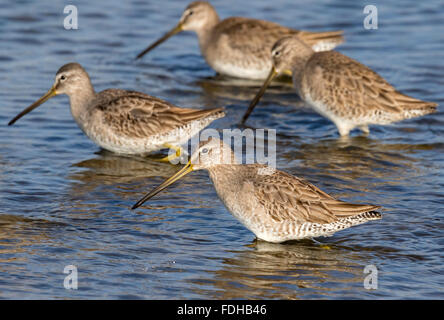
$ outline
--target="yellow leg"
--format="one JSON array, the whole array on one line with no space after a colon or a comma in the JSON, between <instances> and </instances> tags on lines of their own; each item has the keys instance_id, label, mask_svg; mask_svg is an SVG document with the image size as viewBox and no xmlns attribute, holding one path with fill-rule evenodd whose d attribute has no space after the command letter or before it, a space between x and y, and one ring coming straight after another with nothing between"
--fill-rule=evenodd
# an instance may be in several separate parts
<instances>
[{"instance_id":1,"label":"yellow leg","mask_svg":"<svg viewBox=\"0 0 444 320\"><path fill-rule=\"evenodd\" d=\"M182 150L182 148L177 146L172 145L168 143L165 143L164 146L166 148L172 149L176 151L174 155L169 155L160 159L155 160L157 161L162 162L173 162L171 161L181 156Z\"/></svg>"}]
</instances>

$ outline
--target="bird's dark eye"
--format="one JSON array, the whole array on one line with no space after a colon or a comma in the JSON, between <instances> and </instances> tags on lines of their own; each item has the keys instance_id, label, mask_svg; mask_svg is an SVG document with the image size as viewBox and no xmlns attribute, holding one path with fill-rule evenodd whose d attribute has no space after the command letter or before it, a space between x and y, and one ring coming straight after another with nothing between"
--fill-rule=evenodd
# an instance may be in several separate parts
<instances>
[{"instance_id":1,"label":"bird's dark eye","mask_svg":"<svg viewBox=\"0 0 444 320\"><path fill-rule=\"evenodd\" d=\"M188 13L189 16L193 15L194 12L193 11L189 11L189 15Z\"/></svg>"},{"instance_id":2,"label":"bird's dark eye","mask_svg":"<svg viewBox=\"0 0 444 320\"><path fill-rule=\"evenodd\" d=\"M61 80L65 80L66 78L63 74L60 78Z\"/></svg>"},{"instance_id":3,"label":"bird's dark eye","mask_svg":"<svg viewBox=\"0 0 444 320\"><path fill-rule=\"evenodd\" d=\"M208 153L208 148L203 148L205 149L202 149L201 153L205 154Z\"/></svg>"},{"instance_id":4,"label":"bird's dark eye","mask_svg":"<svg viewBox=\"0 0 444 320\"><path fill-rule=\"evenodd\" d=\"M274 56L277 56L275 57L279 56L281 52L279 51L275 51L274 54Z\"/></svg>"}]
</instances>

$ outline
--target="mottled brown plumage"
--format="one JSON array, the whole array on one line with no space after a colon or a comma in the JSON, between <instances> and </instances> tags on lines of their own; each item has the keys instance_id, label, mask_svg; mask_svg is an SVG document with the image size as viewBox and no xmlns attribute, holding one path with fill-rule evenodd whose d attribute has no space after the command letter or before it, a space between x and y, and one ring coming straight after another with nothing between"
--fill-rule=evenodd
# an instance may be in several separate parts
<instances>
[{"instance_id":1,"label":"mottled brown plumage","mask_svg":"<svg viewBox=\"0 0 444 320\"><path fill-rule=\"evenodd\" d=\"M235 175L245 184L252 184L254 196L257 200L264 208L267 215L276 222L293 221L316 223L331 223L339 220L345 217L352 216L378 209L378 206L354 204L349 203L338 200L327 194L306 180L291 175L283 171L275 170L272 174L260 175L258 173L265 169L264 165L254 164L256 165L245 165L238 169L242 175Z\"/></svg>"},{"instance_id":2,"label":"mottled brown plumage","mask_svg":"<svg viewBox=\"0 0 444 320\"><path fill-rule=\"evenodd\" d=\"M194 152L189 163L180 171L142 198L133 208L136 208L174 182L193 170L207 170L219 197L228 209L239 221L259 238L271 242L281 242L290 240L330 235L340 230L372 220L381 219L381 214L375 211L380 206L355 204L348 203L334 198L307 181L264 165L256 164L243 165L238 163L234 154L230 147L218 139L214 138L200 144L199 148ZM230 163L224 163L222 159L231 159Z\"/></svg>"},{"instance_id":3,"label":"mottled brown plumage","mask_svg":"<svg viewBox=\"0 0 444 320\"><path fill-rule=\"evenodd\" d=\"M342 31L316 32L301 31L285 27L275 23L263 20L240 17L231 17L220 21L215 9L207 2L197 1L190 4L185 10L178 25L165 36L143 51L138 57L142 56L169 37L183 30L189 30L197 33L202 54L209 65L219 73L235 77L254 79L264 79L268 73L272 65L269 53L274 43L283 36L296 35L316 51L330 50L343 42Z\"/></svg>"},{"instance_id":4,"label":"mottled brown plumage","mask_svg":"<svg viewBox=\"0 0 444 320\"><path fill-rule=\"evenodd\" d=\"M264 91L270 80L277 74L292 72L294 86L300 97L316 111L334 122L341 135L348 135L351 130L358 127L368 134L368 125L377 124L382 125L435 112L437 104L420 100L406 95L398 91L381 76L366 66L336 51L320 52L315 52L295 36L281 38L274 46L271 53L273 60L273 68L268 79L259 93L253 101L243 119L245 121Z\"/></svg>"},{"instance_id":5,"label":"mottled brown plumage","mask_svg":"<svg viewBox=\"0 0 444 320\"><path fill-rule=\"evenodd\" d=\"M96 93L93 88L89 77L85 70L77 63L71 63L60 68L56 75L55 83L49 92L35 103L26 109L9 123L12 124L21 117L51 97L58 94L67 94L70 99L70 106L73 117L78 125L87 136L101 147L110 151L123 154L147 154L171 146L179 146L213 121L224 116L223 108L199 110L177 107L161 99L143 93L118 89L109 89Z\"/></svg>"},{"instance_id":6,"label":"mottled brown plumage","mask_svg":"<svg viewBox=\"0 0 444 320\"><path fill-rule=\"evenodd\" d=\"M219 73L256 79L264 79L268 73L272 65L270 57L270 51L275 42L285 35L296 35L308 44L316 48L331 49L343 41L341 31L315 33L291 29L272 22L254 19L238 17L232 17L224 20L217 24L207 37L208 40L201 42L201 48L202 52L208 64Z\"/></svg>"},{"instance_id":7,"label":"mottled brown plumage","mask_svg":"<svg viewBox=\"0 0 444 320\"><path fill-rule=\"evenodd\" d=\"M90 112L92 119L96 119L111 130L116 134L132 138L142 138L158 135L165 135L178 128L183 128L193 121L197 121L223 113L223 108L201 110L177 107L161 99L139 92L116 89L108 89L97 94L98 101L95 106Z\"/></svg>"},{"instance_id":8,"label":"mottled brown plumage","mask_svg":"<svg viewBox=\"0 0 444 320\"><path fill-rule=\"evenodd\" d=\"M420 100L406 95L398 91L381 76L366 66L338 52L332 51L313 54L307 63L303 71L299 76L295 76L295 86L301 98L305 100L309 99L327 105L327 112L333 113L338 117L363 125L372 124L372 120L379 124L385 124L433 112L438 104Z\"/></svg>"}]
</instances>

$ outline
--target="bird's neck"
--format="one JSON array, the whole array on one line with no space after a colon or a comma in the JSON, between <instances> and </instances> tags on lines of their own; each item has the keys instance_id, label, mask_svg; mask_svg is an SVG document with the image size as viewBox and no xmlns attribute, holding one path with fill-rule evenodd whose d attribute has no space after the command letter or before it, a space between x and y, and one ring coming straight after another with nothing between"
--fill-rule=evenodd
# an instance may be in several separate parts
<instances>
[{"instance_id":1,"label":"bird's neck","mask_svg":"<svg viewBox=\"0 0 444 320\"><path fill-rule=\"evenodd\" d=\"M308 61L313 55L315 52L310 48L308 48L302 52L299 52L298 56L294 58L291 65L291 69L293 77L293 79L297 80L298 79L302 76L303 71ZM299 82L294 82L297 83Z\"/></svg>"},{"instance_id":2,"label":"bird's neck","mask_svg":"<svg viewBox=\"0 0 444 320\"><path fill-rule=\"evenodd\" d=\"M242 173L240 164L236 164L234 165L216 165L211 167L207 169L210 177L218 194L220 188L225 188L226 186L230 186L230 190L236 193L241 186L237 182L240 178L240 173Z\"/></svg>"},{"instance_id":3,"label":"bird's neck","mask_svg":"<svg viewBox=\"0 0 444 320\"><path fill-rule=\"evenodd\" d=\"M74 119L77 123L83 130L83 125L87 118L86 113L92 104L95 98L96 94L92 85L89 82L88 85L83 85L82 87L69 93L70 105L71 112Z\"/></svg>"},{"instance_id":4,"label":"bird's neck","mask_svg":"<svg viewBox=\"0 0 444 320\"><path fill-rule=\"evenodd\" d=\"M217 24L220 22L219 18L216 12L214 12L212 16L208 18L205 24L201 27L195 30L196 33L198 37L199 43L199 45L202 51L206 49L212 38L212 33Z\"/></svg>"}]
</instances>

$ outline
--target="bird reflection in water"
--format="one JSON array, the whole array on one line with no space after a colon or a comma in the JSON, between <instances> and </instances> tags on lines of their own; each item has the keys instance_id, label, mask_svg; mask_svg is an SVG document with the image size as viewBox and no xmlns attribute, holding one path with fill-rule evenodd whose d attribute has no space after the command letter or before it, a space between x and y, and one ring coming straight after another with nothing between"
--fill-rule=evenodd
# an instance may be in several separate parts
<instances>
[{"instance_id":1,"label":"bird reflection in water","mask_svg":"<svg viewBox=\"0 0 444 320\"><path fill-rule=\"evenodd\" d=\"M199 279L189 280L196 284L205 283L208 288L210 283L215 288L210 288L207 293L204 289L196 289L196 293L209 296L213 299L296 299L328 295L332 287L336 290L343 290L345 294L351 287L362 286L363 276L363 271L366 261L366 251L361 248L352 249L332 244L324 245L318 241L308 240L288 242L284 244L275 244L263 241L255 240L249 245L233 252L235 256L223 259L221 269L209 272L208 279Z\"/></svg>"}]
</instances>

